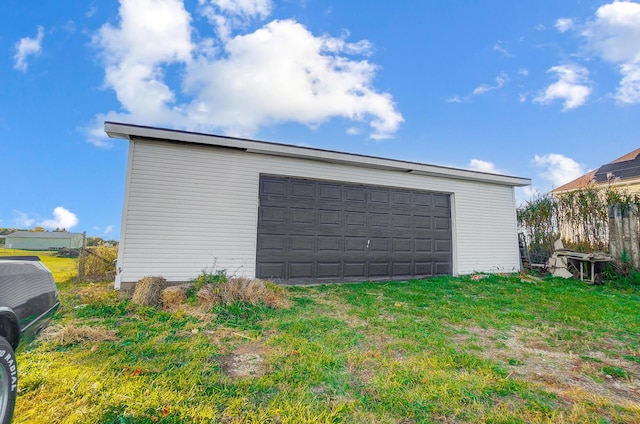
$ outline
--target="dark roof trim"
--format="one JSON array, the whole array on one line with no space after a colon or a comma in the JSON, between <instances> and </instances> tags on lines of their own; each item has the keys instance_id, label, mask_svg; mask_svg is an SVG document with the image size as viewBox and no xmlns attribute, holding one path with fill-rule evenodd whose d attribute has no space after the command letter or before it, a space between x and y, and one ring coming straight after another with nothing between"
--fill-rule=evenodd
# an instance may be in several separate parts
<instances>
[{"instance_id":1,"label":"dark roof trim","mask_svg":"<svg viewBox=\"0 0 640 424\"><path fill-rule=\"evenodd\" d=\"M532 180L525 178L494 174L455 168L355 154L269 142L214 135L201 133L128 124L106 121L105 130L109 137L133 140L137 138L142 138L163 141L175 141L240 149L253 153L305 159L340 164L371 168L382 169L432 176L497 184L516 187L530 185Z\"/></svg>"}]
</instances>

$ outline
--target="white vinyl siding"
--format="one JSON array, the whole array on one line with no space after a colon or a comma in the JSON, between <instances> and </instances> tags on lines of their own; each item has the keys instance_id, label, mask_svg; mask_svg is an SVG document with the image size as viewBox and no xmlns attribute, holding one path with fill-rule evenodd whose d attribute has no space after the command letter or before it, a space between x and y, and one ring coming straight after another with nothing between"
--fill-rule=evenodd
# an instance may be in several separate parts
<instances>
[{"instance_id":1,"label":"white vinyl siding","mask_svg":"<svg viewBox=\"0 0 640 424\"><path fill-rule=\"evenodd\" d=\"M326 163L320 161L263 154L223 147L141 140L131 140L118 266L121 282L135 282L148 275L159 275L173 282L188 281L204 271L226 270L227 274L250 277L255 276L259 175L266 174L436 191L452 194L453 264L455 275L476 272L517 271L519 267L514 192L513 186L414 174L401 171L375 169L362 166Z\"/></svg>"}]
</instances>

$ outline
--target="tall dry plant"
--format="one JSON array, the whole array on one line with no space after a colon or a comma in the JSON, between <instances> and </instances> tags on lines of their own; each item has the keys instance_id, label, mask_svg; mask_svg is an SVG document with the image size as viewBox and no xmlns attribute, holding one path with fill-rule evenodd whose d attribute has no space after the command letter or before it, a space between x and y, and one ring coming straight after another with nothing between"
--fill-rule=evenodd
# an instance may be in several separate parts
<instances>
[{"instance_id":1,"label":"tall dry plant","mask_svg":"<svg viewBox=\"0 0 640 424\"><path fill-rule=\"evenodd\" d=\"M592 184L586 187L557 195L547 194L532 200L517 210L519 231L523 232L527 237L531 250L548 254L553 253L553 242L559 238L566 244L564 245L584 251L603 250L607 251L609 238L608 227L608 212L609 206L620 205L630 208L638 208L640 204L640 195L636 193L631 193L625 188L608 185L604 186L597 186Z\"/></svg>"},{"instance_id":2,"label":"tall dry plant","mask_svg":"<svg viewBox=\"0 0 640 424\"><path fill-rule=\"evenodd\" d=\"M118 250L117 246L111 246L101 245L96 247L88 248L84 256L84 257L79 258L78 263L79 267L81 260L84 265L84 280L88 282L111 281L115 276L116 266L115 262L117 258Z\"/></svg>"}]
</instances>

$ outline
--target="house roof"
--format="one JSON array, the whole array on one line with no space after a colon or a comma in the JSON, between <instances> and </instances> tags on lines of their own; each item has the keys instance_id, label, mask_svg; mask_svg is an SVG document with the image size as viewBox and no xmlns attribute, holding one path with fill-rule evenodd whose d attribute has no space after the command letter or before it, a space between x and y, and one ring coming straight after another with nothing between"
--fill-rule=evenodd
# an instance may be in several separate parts
<instances>
[{"instance_id":1,"label":"house roof","mask_svg":"<svg viewBox=\"0 0 640 424\"><path fill-rule=\"evenodd\" d=\"M618 181L640 179L640 148L639 148L618 158L567 183L552 190L553 193L574 190L580 188L585 187L591 183L602 183L614 180Z\"/></svg>"},{"instance_id":2,"label":"house roof","mask_svg":"<svg viewBox=\"0 0 640 424\"><path fill-rule=\"evenodd\" d=\"M70 239L82 235L81 233L59 232L45 232L23 231L19 231L6 235L7 238L38 238L61 239Z\"/></svg>"},{"instance_id":3,"label":"house roof","mask_svg":"<svg viewBox=\"0 0 640 424\"><path fill-rule=\"evenodd\" d=\"M200 144L239 149L251 153L297 158L369 168L383 169L416 174L482 182L511 186L526 186L531 184L531 180L527 178L495 174L456 168L355 154L276 143L200 133L112 122L105 122L105 131L109 137L133 140L137 138L141 138L163 142L167 141Z\"/></svg>"}]
</instances>

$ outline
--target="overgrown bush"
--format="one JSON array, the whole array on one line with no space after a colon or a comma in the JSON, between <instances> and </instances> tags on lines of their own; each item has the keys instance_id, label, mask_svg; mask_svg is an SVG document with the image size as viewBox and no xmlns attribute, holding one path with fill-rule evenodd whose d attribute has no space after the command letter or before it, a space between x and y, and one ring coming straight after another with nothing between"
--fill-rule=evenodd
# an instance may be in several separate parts
<instances>
[{"instance_id":1,"label":"overgrown bush","mask_svg":"<svg viewBox=\"0 0 640 424\"><path fill-rule=\"evenodd\" d=\"M84 277L79 277L88 282L110 281L115 277L116 265L115 261L117 260L118 248L114 246L101 245L96 247L87 249L85 255L78 260L78 267L80 268L84 265Z\"/></svg>"},{"instance_id":2,"label":"overgrown bush","mask_svg":"<svg viewBox=\"0 0 640 424\"><path fill-rule=\"evenodd\" d=\"M554 251L553 244L555 240L562 239L566 247L585 252L597 250L607 251L609 238L608 229L608 207L614 205L622 205L628 208L638 208L640 204L640 195L633 193L629 193L626 189L612 186L599 186L592 185L573 191L556 195L546 194L530 201L517 209L517 214L519 230L527 236L527 240L532 251L540 251L550 254Z\"/></svg>"}]
</instances>

